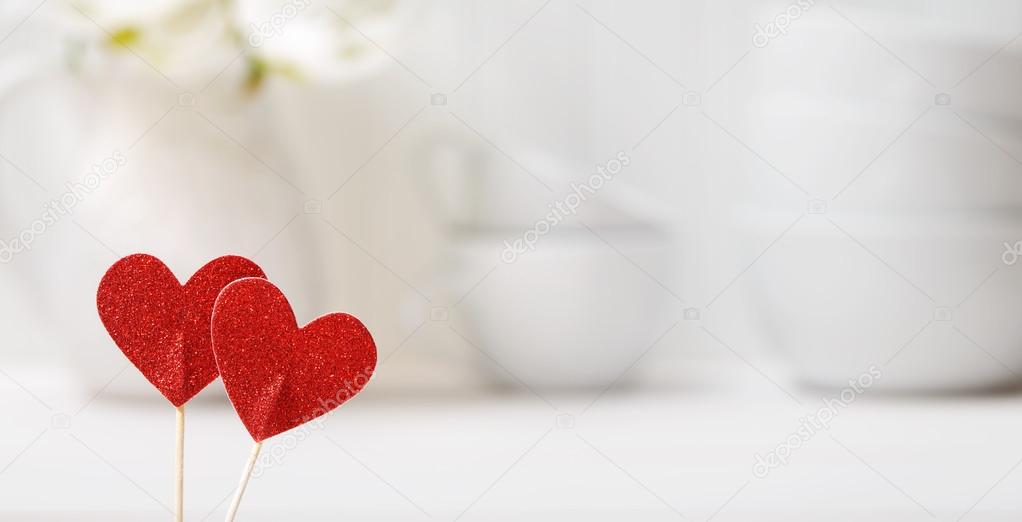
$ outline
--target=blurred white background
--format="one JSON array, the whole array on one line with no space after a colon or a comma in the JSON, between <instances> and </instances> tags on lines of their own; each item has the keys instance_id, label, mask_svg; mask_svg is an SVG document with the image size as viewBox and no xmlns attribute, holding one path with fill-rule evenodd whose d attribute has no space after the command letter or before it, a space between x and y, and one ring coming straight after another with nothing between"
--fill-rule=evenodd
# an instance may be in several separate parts
<instances>
[{"instance_id":1,"label":"blurred white background","mask_svg":"<svg viewBox=\"0 0 1022 522\"><path fill-rule=\"evenodd\" d=\"M228 252L251 257L288 294L301 324L334 309L355 314L375 333L381 364L368 391L330 416L325 428L271 439L238 519L495 520L586 518L593 520L1018 520L1022 482L1022 320L1022 6L1013 1L650 1L164 0L159 2L18 0L0 7L0 321L0 387L6 428L0 432L0 518L7 520L148 520L171 516L173 411L112 344L95 314L94 293L103 271L120 256L144 251L161 257L183 280L208 260ZM250 442L216 381L189 405L186 502L189 521L221 518Z\"/></svg>"}]
</instances>

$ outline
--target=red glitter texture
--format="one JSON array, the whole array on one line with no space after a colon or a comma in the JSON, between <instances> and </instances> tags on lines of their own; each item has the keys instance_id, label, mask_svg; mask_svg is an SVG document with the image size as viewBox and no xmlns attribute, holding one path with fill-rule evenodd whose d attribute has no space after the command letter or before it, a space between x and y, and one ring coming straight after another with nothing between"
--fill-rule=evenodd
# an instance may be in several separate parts
<instances>
[{"instance_id":1,"label":"red glitter texture","mask_svg":"<svg viewBox=\"0 0 1022 522\"><path fill-rule=\"evenodd\" d=\"M266 276L254 262L238 256L226 256L215 259L201 268L182 286L166 265L153 255L135 254L117 261L107 272L100 283L97 295L97 306L101 320L116 344L149 381L175 406L182 406L216 378L218 373L212 349L210 326L213 305L220 291L229 283L240 278Z\"/></svg>"},{"instance_id":2,"label":"red glitter texture","mask_svg":"<svg viewBox=\"0 0 1022 522\"><path fill-rule=\"evenodd\" d=\"M212 322L214 353L229 397L243 423L255 441L259 442L312 420L332 410L362 390L372 376L377 360L376 347L370 333L358 319L345 313L332 313L317 319L300 329L289 302L279 289L263 279L242 279L227 286L216 300Z\"/></svg>"}]
</instances>

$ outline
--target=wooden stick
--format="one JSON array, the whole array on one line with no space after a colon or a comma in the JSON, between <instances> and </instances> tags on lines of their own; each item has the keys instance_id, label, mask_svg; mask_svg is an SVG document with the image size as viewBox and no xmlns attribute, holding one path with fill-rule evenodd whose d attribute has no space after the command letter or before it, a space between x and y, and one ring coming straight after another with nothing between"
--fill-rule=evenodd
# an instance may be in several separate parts
<instances>
[{"instance_id":1,"label":"wooden stick","mask_svg":"<svg viewBox=\"0 0 1022 522\"><path fill-rule=\"evenodd\" d=\"M183 474L184 458L184 434L185 424L184 407L183 405L176 408L176 465L175 506L175 522L183 522L183 486L184 478Z\"/></svg>"},{"instance_id":2,"label":"wooden stick","mask_svg":"<svg viewBox=\"0 0 1022 522\"><path fill-rule=\"evenodd\" d=\"M262 442L256 442L252 449L251 453L246 465L234 497L231 504L226 518L226 522L233 522L240 505L241 500L247 486L261 449Z\"/></svg>"}]
</instances>

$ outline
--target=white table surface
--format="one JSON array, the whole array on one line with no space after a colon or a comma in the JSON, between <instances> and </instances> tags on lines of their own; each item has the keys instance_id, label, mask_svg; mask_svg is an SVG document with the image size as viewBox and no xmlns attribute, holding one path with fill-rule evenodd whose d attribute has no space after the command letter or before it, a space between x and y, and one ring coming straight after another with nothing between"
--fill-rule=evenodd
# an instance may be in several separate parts
<instances>
[{"instance_id":1,"label":"white table surface","mask_svg":"<svg viewBox=\"0 0 1022 522\"><path fill-rule=\"evenodd\" d=\"M956 397L881 397L864 395L791 456L789 464L760 479L752 475L753 454L768 452L797 428L800 417L819 407L823 391L796 390L801 406L763 380L743 379L744 384L702 383L675 390L611 391L592 404L593 394L536 396L523 392L466 398L401 398L356 400L332 415L322 429L314 430L250 485L238 520L487 520L849 520L1018 520L1022 514L1022 395ZM161 504L171 506L174 413L170 405L147 401L100 400L67 408L67 428L61 425L59 391L35 392L39 401L8 379L0 379L6 420L0 436L0 520L169 520ZM220 520L252 443L229 407L213 401L189 406L186 484L187 520ZM263 452L276 452L275 445L295 442L282 435L267 442ZM562 421L574 427L557 427L558 414Z\"/></svg>"}]
</instances>

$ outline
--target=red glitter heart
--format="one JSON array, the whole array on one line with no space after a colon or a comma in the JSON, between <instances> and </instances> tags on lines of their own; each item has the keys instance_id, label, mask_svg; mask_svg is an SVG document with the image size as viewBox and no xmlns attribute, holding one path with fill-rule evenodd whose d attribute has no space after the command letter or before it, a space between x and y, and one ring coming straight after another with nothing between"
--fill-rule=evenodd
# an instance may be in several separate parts
<instances>
[{"instance_id":1,"label":"red glitter heart","mask_svg":"<svg viewBox=\"0 0 1022 522\"><path fill-rule=\"evenodd\" d=\"M212 349L210 326L213 305L220 291L229 283L240 278L266 276L254 262L238 256L226 256L215 259L201 268L183 286L165 264L155 257L147 254L135 254L117 261L107 272L100 283L97 295L97 306L101 320L116 344L149 381L175 406L183 405L216 378L218 373Z\"/></svg>"},{"instance_id":2,"label":"red glitter heart","mask_svg":"<svg viewBox=\"0 0 1022 522\"><path fill-rule=\"evenodd\" d=\"M336 408L359 392L368 382L374 371L377 359L376 346L369 331L357 318L344 313L334 313L322 316L300 329L289 303L281 291L270 282L260 279L242 279L227 286L216 300L212 322L214 352L228 396L245 426L255 441L259 442L312 420Z\"/></svg>"}]
</instances>

